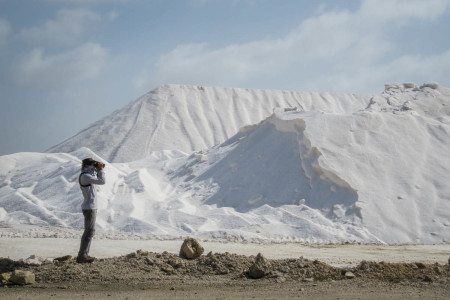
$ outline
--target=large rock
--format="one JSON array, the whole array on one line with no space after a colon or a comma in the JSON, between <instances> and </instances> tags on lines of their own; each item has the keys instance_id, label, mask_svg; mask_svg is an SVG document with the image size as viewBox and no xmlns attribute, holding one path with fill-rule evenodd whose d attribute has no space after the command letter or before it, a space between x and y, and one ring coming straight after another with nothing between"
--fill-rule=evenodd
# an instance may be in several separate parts
<instances>
[{"instance_id":1,"label":"large rock","mask_svg":"<svg viewBox=\"0 0 450 300\"><path fill-rule=\"evenodd\" d=\"M272 266L269 260L268 260L260 253L258 253L255 262L250 268L248 273L249 277L254 278L256 279L261 278L271 273L272 271Z\"/></svg>"},{"instance_id":2,"label":"large rock","mask_svg":"<svg viewBox=\"0 0 450 300\"><path fill-rule=\"evenodd\" d=\"M25 285L26 284L34 284L35 282L35 274L29 271L18 270L14 270L16 271L13 271L10 278L9 277L9 281L15 284Z\"/></svg>"},{"instance_id":3,"label":"large rock","mask_svg":"<svg viewBox=\"0 0 450 300\"><path fill-rule=\"evenodd\" d=\"M196 239L190 238L186 238L188 239L185 239L181 247L180 251L179 256L183 258L191 259L200 257L203 253L204 249L199 243Z\"/></svg>"}]
</instances>

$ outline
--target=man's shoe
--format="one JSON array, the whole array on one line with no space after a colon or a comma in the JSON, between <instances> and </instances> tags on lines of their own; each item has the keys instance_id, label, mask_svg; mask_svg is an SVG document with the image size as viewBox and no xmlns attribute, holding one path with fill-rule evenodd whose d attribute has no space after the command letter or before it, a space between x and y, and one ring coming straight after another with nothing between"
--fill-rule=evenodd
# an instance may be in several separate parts
<instances>
[{"instance_id":1,"label":"man's shoe","mask_svg":"<svg viewBox=\"0 0 450 300\"><path fill-rule=\"evenodd\" d=\"M95 259L95 257L85 256L87 257L77 257L77 263L92 263Z\"/></svg>"}]
</instances>

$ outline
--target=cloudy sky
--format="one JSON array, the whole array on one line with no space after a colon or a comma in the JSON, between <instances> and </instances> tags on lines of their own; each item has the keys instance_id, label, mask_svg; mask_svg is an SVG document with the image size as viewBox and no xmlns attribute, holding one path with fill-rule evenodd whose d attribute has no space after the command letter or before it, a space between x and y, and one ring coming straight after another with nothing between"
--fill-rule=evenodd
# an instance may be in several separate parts
<instances>
[{"instance_id":1,"label":"cloudy sky","mask_svg":"<svg viewBox=\"0 0 450 300\"><path fill-rule=\"evenodd\" d=\"M0 155L25 151L42 152L152 89L167 83L269 89L363 93L381 93L384 83L407 82L437 82L445 86L450 87L450 0L331 0L327 1L293 0L30 0L0 0Z\"/></svg>"}]
</instances>

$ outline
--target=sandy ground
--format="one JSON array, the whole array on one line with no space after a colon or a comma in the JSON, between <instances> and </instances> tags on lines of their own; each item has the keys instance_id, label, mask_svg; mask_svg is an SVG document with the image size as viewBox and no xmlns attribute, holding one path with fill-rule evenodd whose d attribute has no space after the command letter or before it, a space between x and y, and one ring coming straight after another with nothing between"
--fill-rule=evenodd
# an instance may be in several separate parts
<instances>
[{"instance_id":1,"label":"sandy ground","mask_svg":"<svg viewBox=\"0 0 450 300\"><path fill-rule=\"evenodd\" d=\"M325 263L335 266L353 266L364 260L368 261L403 262L407 263L411 262L434 263L446 264L450 256L450 244L428 245L374 245L370 244L318 245L307 245L295 243L277 244L267 244L210 242L200 242L205 249L205 253L211 252L223 253L227 252L245 255L254 255L261 253L266 257L272 259L297 258L302 256L309 259L317 259ZM32 255L52 259L59 256L68 255L76 256L79 245L79 239L43 238L0 238L0 257L10 258L14 260L25 259ZM161 252L166 251L177 255L183 240L118 240L98 239L93 241L91 248L91 255L99 258L103 258L124 255L139 249L154 252Z\"/></svg>"},{"instance_id":2,"label":"sandy ground","mask_svg":"<svg viewBox=\"0 0 450 300\"><path fill-rule=\"evenodd\" d=\"M47 287L43 288L25 287L8 288L0 289L0 297L5 300L14 299L31 299L35 300L46 299L392 299L409 299L450 299L450 289L430 284L419 286L396 284L389 284L377 282L368 283L357 281L345 281L310 283L298 283L294 282L280 283L254 282L250 284L236 285L210 285L203 283L178 285L156 284L150 284L146 286L129 287L115 286L111 287L89 286L83 289L68 289L62 286L53 288Z\"/></svg>"}]
</instances>

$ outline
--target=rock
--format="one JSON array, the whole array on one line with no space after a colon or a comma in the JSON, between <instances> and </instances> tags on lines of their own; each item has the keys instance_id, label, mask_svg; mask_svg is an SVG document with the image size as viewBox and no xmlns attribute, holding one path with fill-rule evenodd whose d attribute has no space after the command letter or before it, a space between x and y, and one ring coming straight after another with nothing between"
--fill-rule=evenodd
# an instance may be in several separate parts
<instances>
[{"instance_id":1,"label":"rock","mask_svg":"<svg viewBox=\"0 0 450 300\"><path fill-rule=\"evenodd\" d=\"M418 262L415 263L418 268L422 269L426 268L425 264Z\"/></svg>"},{"instance_id":2,"label":"rock","mask_svg":"<svg viewBox=\"0 0 450 300\"><path fill-rule=\"evenodd\" d=\"M30 284L34 284L35 282L35 274L29 271L18 270L14 270L16 271L12 272L11 276L9 279L9 281L15 284L21 284L19 285Z\"/></svg>"},{"instance_id":3,"label":"rock","mask_svg":"<svg viewBox=\"0 0 450 300\"><path fill-rule=\"evenodd\" d=\"M0 281L3 280L8 281L11 276L11 273L3 273L1 274L0 275Z\"/></svg>"},{"instance_id":4,"label":"rock","mask_svg":"<svg viewBox=\"0 0 450 300\"><path fill-rule=\"evenodd\" d=\"M272 266L270 262L260 253L258 253L255 262L249 269L249 277L254 278L256 279L261 278L271 273L272 271Z\"/></svg>"},{"instance_id":5,"label":"rock","mask_svg":"<svg viewBox=\"0 0 450 300\"><path fill-rule=\"evenodd\" d=\"M345 274L345 277L348 279L352 279L356 277L355 274L349 271L348 270Z\"/></svg>"},{"instance_id":6,"label":"rock","mask_svg":"<svg viewBox=\"0 0 450 300\"><path fill-rule=\"evenodd\" d=\"M278 278L283 277L283 274L279 272L275 273L271 276L274 278Z\"/></svg>"},{"instance_id":7,"label":"rock","mask_svg":"<svg viewBox=\"0 0 450 300\"><path fill-rule=\"evenodd\" d=\"M435 83L425 83L419 87L422 89L425 88L437 89L439 88L439 84Z\"/></svg>"},{"instance_id":8,"label":"rock","mask_svg":"<svg viewBox=\"0 0 450 300\"><path fill-rule=\"evenodd\" d=\"M174 268L179 268L183 266L182 262L175 258L172 258L168 260L168 264L172 266Z\"/></svg>"},{"instance_id":9,"label":"rock","mask_svg":"<svg viewBox=\"0 0 450 300\"><path fill-rule=\"evenodd\" d=\"M166 264L162 266L161 269L163 271L169 274L173 274L175 272L174 268L170 265L168 264Z\"/></svg>"},{"instance_id":10,"label":"rock","mask_svg":"<svg viewBox=\"0 0 450 300\"><path fill-rule=\"evenodd\" d=\"M414 83L403 83L403 87L406 89L415 89L419 87Z\"/></svg>"},{"instance_id":11,"label":"rock","mask_svg":"<svg viewBox=\"0 0 450 300\"><path fill-rule=\"evenodd\" d=\"M439 266L440 265L435 265L434 270L435 273L439 275L442 275L443 271Z\"/></svg>"},{"instance_id":12,"label":"rock","mask_svg":"<svg viewBox=\"0 0 450 300\"><path fill-rule=\"evenodd\" d=\"M147 257L145 259L146 264L151 266L155 264L155 263L151 258Z\"/></svg>"},{"instance_id":13,"label":"rock","mask_svg":"<svg viewBox=\"0 0 450 300\"><path fill-rule=\"evenodd\" d=\"M145 251L141 249L140 249L136 251L137 255L140 256L145 256L149 254L149 252L147 251Z\"/></svg>"},{"instance_id":14,"label":"rock","mask_svg":"<svg viewBox=\"0 0 450 300\"><path fill-rule=\"evenodd\" d=\"M26 259L22 259L18 261L21 261L27 264L36 265L41 265L42 263L42 261L40 261L44 259L41 258L41 259L35 256L37 255L31 255Z\"/></svg>"},{"instance_id":15,"label":"rock","mask_svg":"<svg viewBox=\"0 0 450 300\"><path fill-rule=\"evenodd\" d=\"M199 243L196 239L190 238L186 238L188 239L185 239L181 247L179 255L180 257L188 259L192 259L200 257L203 253L204 249Z\"/></svg>"},{"instance_id":16,"label":"rock","mask_svg":"<svg viewBox=\"0 0 450 300\"><path fill-rule=\"evenodd\" d=\"M71 255L66 255L64 256L55 258L54 261L62 262L67 261L73 258L72 257Z\"/></svg>"},{"instance_id":17,"label":"rock","mask_svg":"<svg viewBox=\"0 0 450 300\"><path fill-rule=\"evenodd\" d=\"M46 258L40 263L43 265L53 264L54 261L50 260L52 259Z\"/></svg>"}]
</instances>

